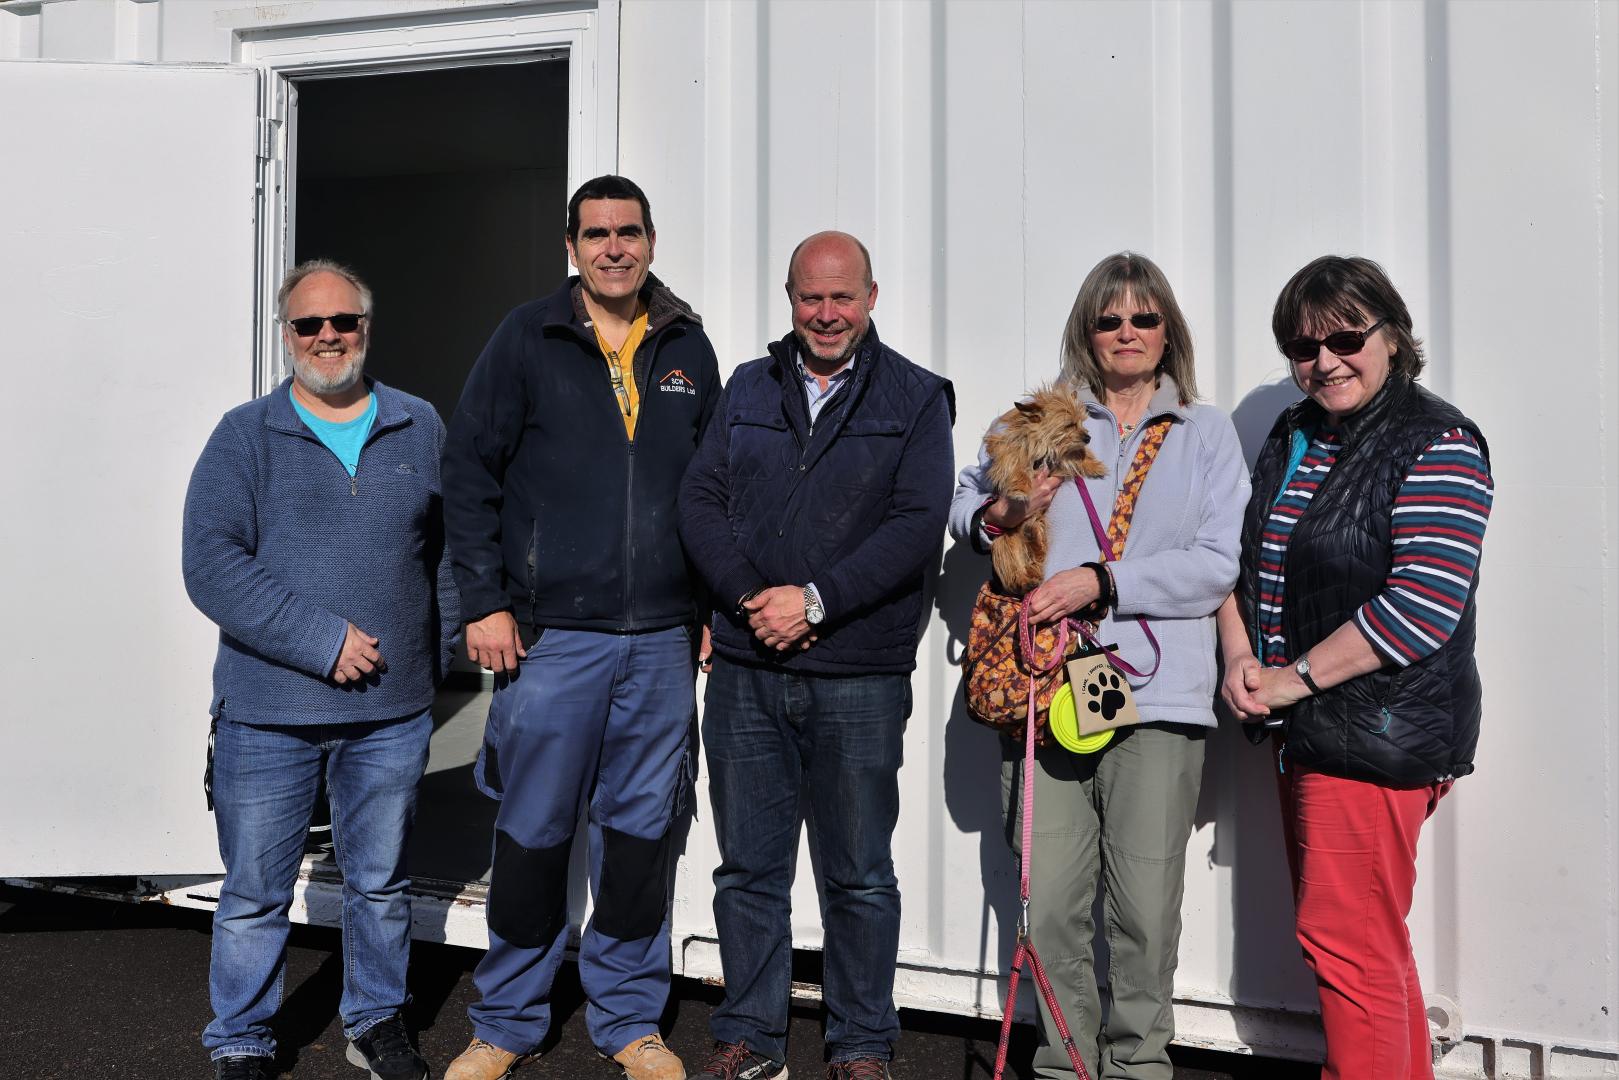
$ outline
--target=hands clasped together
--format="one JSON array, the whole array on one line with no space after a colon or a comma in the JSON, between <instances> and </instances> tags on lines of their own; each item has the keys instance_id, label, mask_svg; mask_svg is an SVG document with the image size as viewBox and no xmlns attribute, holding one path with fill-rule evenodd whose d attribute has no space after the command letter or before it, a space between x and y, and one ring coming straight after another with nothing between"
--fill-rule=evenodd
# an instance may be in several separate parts
<instances>
[{"instance_id":1,"label":"hands clasped together","mask_svg":"<svg viewBox=\"0 0 1619 1080\"><path fill-rule=\"evenodd\" d=\"M1308 691L1291 667L1266 667L1250 652L1235 658L1227 657L1225 673L1220 692L1222 698L1237 720L1242 721L1268 716L1274 710L1285 709L1308 695Z\"/></svg>"},{"instance_id":2,"label":"hands clasped together","mask_svg":"<svg viewBox=\"0 0 1619 1080\"><path fill-rule=\"evenodd\" d=\"M801 650L809 648L817 639L808 620L803 586L783 585L764 589L743 602L742 607L747 611L750 628L765 646L781 652L796 646Z\"/></svg>"}]
</instances>

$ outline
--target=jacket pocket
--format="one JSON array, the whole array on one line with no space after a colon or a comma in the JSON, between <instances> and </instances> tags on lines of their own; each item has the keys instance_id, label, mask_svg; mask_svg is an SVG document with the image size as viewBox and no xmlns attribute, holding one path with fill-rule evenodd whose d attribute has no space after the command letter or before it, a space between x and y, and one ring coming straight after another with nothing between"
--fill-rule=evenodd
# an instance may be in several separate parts
<instances>
[{"instance_id":1,"label":"jacket pocket","mask_svg":"<svg viewBox=\"0 0 1619 1080\"><path fill-rule=\"evenodd\" d=\"M742 482L764 480L779 482L788 477L797 466L800 453L796 440L790 435L786 418L777 410L753 408L734 408L728 412L728 462L732 480Z\"/></svg>"},{"instance_id":2,"label":"jacket pocket","mask_svg":"<svg viewBox=\"0 0 1619 1080\"><path fill-rule=\"evenodd\" d=\"M908 428L904 421L884 418L851 418L840 432L828 456L831 469L826 473L828 484L870 492L891 493L904 442L902 437Z\"/></svg>"}]
</instances>

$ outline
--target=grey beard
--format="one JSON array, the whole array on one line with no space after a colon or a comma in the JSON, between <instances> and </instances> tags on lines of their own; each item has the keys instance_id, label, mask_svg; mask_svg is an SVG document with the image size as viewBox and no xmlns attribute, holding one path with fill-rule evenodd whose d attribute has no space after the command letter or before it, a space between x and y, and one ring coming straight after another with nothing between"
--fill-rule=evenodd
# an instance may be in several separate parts
<instances>
[{"instance_id":1,"label":"grey beard","mask_svg":"<svg viewBox=\"0 0 1619 1080\"><path fill-rule=\"evenodd\" d=\"M847 362L855 353L864 339L864 335L856 337L834 358L821 357L813 348L806 338L795 331L794 338L801 358L806 355L816 358L819 363L841 365Z\"/></svg>"},{"instance_id":2,"label":"grey beard","mask_svg":"<svg viewBox=\"0 0 1619 1080\"><path fill-rule=\"evenodd\" d=\"M345 365L331 377L327 377L296 355L291 357L296 380L312 393L319 395L342 393L354 387L362 378L365 355L363 350L352 355Z\"/></svg>"}]
</instances>

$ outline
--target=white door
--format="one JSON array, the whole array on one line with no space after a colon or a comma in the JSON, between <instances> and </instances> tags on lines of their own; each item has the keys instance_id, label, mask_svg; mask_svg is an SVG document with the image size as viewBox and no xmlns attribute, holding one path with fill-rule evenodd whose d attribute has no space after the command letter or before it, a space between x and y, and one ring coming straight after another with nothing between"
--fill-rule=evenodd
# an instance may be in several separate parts
<instances>
[{"instance_id":1,"label":"white door","mask_svg":"<svg viewBox=\"0 0 1619 1080\"><path fill-rule=\"evenodd\" d=\"M188 603L179 572L183 496L193 463L221 413L253 392L258 73L252 68L0 61L0 148L0 369L5 407L0 429L0 877L214 872L220 865L202 785L215 629Z\"/></svg>"}]
</instances>

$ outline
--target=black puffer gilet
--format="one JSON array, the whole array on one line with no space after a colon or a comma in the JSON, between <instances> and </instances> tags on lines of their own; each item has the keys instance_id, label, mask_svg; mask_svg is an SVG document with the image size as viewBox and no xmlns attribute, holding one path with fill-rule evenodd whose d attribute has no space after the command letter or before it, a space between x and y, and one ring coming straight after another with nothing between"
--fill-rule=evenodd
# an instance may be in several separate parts
<instances>
[{"instance_id":1,"label":"black puffer gilet","mask_svg":"<svg viewBox=\"0 0 1619 1080\"><path fill-rule=\"evenodd\" d=\"M1291 656L1298 657L1330 635L1384 588L1393 559L1392 513L1400 487L1423 450L1443 432L1460 427L1472 434L1488 461L1488 448L1477 426L1453 406L1407 378L1393 374L1369 404L1341 425L1342 444L1334 465L1292 531L1285 557L1284 630ZM1481 684L1474 659L1476 575L1455 632L1439 650L1404 668L1389 666L1329 688L1294 705L1286 716L1283 765L1305 766L1326 774L1410 789L1471 773L1481 718ZM1259 536L1283 485L1294 441L1326 419L1318 404L1307 399L1282 412L1257 460L1243 534L1239 603L1251 637L1256 640Z\"/></svg>"}]
</instances>

